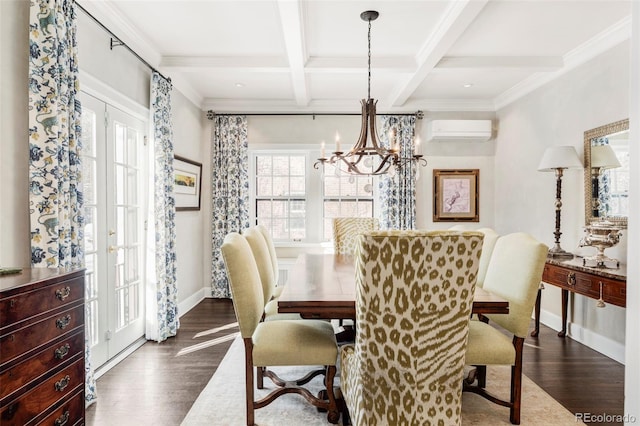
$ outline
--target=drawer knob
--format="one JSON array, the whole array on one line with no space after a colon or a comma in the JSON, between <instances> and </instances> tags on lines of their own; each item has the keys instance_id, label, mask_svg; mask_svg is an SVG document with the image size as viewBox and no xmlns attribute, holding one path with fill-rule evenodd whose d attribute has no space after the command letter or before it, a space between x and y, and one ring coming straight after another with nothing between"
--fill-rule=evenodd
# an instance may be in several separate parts
<instances>
[{"instance_id":1,"label":"drawer knob","mask_svg":"<svg viewBox=\"0 0 640 426\"><path fill-rule=\"evenodd\" d=\"M569 272L567 276L567 284L571 286L574 286L576 282L576 277L574 272Z\"/></svg>"},{"instance_id":2,"label":"drawer knob","mask_svg":"<svg viewBox=\"0 0 640 426\"><path fill-rule=\"evenodd\" d=\"M70 380L70 376L68 375L65 376L65 377L55 383L55 387L56 391L63 391L69 384Z\"/></svg>"},{"instance_id":3,"label":"drawer knob","mask_svg":"<svg viewBox=\"0 0 640 426\"><path fill-rule=\"evenodd\" d=\"M55 294L58 300L63 301L71 294L71 290L69 286L64 287L64 288L56 290Z\"/></svg>"},{"instance_id":4,"label":"drawer knob","mask_svg":"<svg viewBox=\"0 0 640 426\"><path fill-rule=\"evenodd\" d=\"M62 360L69 353L70 349L70 345L67 343L55 350L55 358L59 360Z\"/></svg>"},{"instance_id":5,"label":"drawer knob","mask_svg":"<svg viewBox=\"0 0 640 426\"><path fill-rule=\"evenodd\" d=\"M67 423L69 418L70 412L67 410L59 417L55 420L54 425L57 426L63 426Z\"/></svg>"},{"instance_id":6,"label":"drawer knob","mask_svg":"<svg viewBox=\"0 0 640 426\"><path fill-rule=\"evenodd\" d=\"M67 314L67 315L63 317L56 320L56 327L62 330L64 329L70 324L71 320L71 315Z\"/></svg>"}]
</instances>

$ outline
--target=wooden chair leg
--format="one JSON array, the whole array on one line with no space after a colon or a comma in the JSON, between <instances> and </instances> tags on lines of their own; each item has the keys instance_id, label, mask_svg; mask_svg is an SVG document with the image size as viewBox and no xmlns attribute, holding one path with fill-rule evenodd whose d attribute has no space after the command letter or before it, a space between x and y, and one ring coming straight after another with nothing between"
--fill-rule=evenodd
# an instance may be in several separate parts
<instances>
[{"instance_id":1,"label":"wooden chair leg","mask_svg":"<svg viewBox=\"0 0 640 426\"><path fill-rule=\"evenodd\" d=\"M511 397L510 418L511 424L520 425L521 400L522 394L522 359L523 355L524 339L514 336L513 342L516 352L515 364L511 367Z\"/></svg>"},{"instance_id":2,"label":"wooden chair leg","mask_svg":"<svg viewBox=\"0 0 640 426\"><path fill-rule=\"evenodd\" d=\"M486 386L486 377L487 367L484 365L479 365L481 366L476 366L477 372L476 371L476 375L478 382L478 387L483 388L487 387Z\"/></svg>"},{"instance_id":3,"label":"wooden chair leg","mask_svg":"<svg viewBox=\"0 0 640 426\"><path fill-rule=\"evenodd\" d=\"M335 396L333 384L337 369L335 365L333 366L326 366L325 385L327 393L327 396L329 403L327 410L327 419L329 423L336 424L338 423L340 417L340 413L338 409L338 405Z\"/></svg>"},{"instance_id":4,"label":"wooden chair leg","mask_svg":"<svg viewBox=\"0 0 640 426\"><path fill-rule=\"evenodd\" d=\"M256 367L256 376L257 388L259 389L263 389L264 387L264 383L263 385L264 379L263 381L264 375L264 367Z\"/></svg>"},{"instance_id":5,"label":"wooden chair leg","mask_svg":"<svg viewBox=\"0 0 640 426\"><path fill-rule=\"evenodd\" d=\"M245 372L246 414L247 426L254 426L254 386L252 354L252 342L251 338L244 338L245 348Z\"/></svg>"}]
</instances>

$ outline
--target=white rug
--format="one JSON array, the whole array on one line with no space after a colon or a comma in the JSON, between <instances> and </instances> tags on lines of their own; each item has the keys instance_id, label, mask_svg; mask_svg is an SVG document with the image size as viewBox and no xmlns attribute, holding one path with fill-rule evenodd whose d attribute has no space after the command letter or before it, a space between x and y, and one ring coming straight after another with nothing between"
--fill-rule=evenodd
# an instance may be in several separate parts
<instances>
[{"instance_id":1,"label":"white rug","mask_svg":"<svg viewBox=\"0 0 640 426\"><path fill-rule=\"evenodd\" d=\"M242 340L236 337L216 372L189 411L182 424L184 426L241 426L246 424L245 415L244 371L244 350ZM326 413L320 413L299 395L290 394L281 397L266 407L255 411L255 424L261 426L293 426L297 425L312 426L318 425L327 426ZM567 410L528 378L523 376L523 392L521 418L521 425L535 425L558 426L582 424ZM463 425L509 425L509 409L492 403L474 394L463 393ZM488 371L487 383L489 389L499 396L504 397L508 396L510 367L490 367ZM302 376L299 369L293 368L273 369L282 374L282 378L289 379ZM273 385L268 378L264 378L265 390L255 392L261 396L273 389ZM310 384L314 386L315 393L322 388L322 376L314 379ZM499 390L495 385L499 383L504 384Z\"/></svg>"}]
</instances>

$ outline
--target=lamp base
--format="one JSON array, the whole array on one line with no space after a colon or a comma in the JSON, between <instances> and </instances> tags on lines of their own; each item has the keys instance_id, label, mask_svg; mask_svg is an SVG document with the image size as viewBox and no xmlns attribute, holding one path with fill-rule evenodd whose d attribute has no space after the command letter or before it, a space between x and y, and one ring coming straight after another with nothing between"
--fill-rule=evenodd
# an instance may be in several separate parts
<instances>
[{"instance_id":1,"label":"lamp base","mask_svg":"<svg viewBox=\"0 0 640 426\"><path fill-rule=\"evenodd\" d=\"M548 251L547 257L556 259L557 258L564 258L569 259L574 257L573 253L565 251L565 250L561 248L559 244L555 244L557 245L555 246Z\"/></svg>"}]
</instances>

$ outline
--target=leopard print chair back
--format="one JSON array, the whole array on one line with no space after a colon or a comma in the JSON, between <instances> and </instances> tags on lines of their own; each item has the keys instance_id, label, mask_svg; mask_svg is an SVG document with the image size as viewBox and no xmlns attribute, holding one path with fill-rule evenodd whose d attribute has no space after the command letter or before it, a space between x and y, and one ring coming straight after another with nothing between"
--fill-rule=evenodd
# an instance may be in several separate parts
<instances>
[{"instance_id":1,"label":"leopard print chair back","mask_svg":"<svg viewBox=\"0 0 640 426\"><path fill-rule=\"evenodd\" d=\"M379 222L377 218L363 217L342 217L340 218L334 218L333 223L334 253L344 255L353 255L355 251L358 236L366 232L379 230Z\"/></svg>"},{"instance_id":2,"label":"leopard print chair back","mask_svg":"<svg viewBox=\"0 0 640 426\"><path fill-rule=\"evenodd\" d=\"M471 311L483 239L483 233L468 231L378 231L360 235L356 253L356 314L358 327L355 344L343 346L341 353L341 388L353 425L399 425L403 424L436 425L459 425L461 421L461 397L465 352Z\"/></svg>"}]
</instances>

